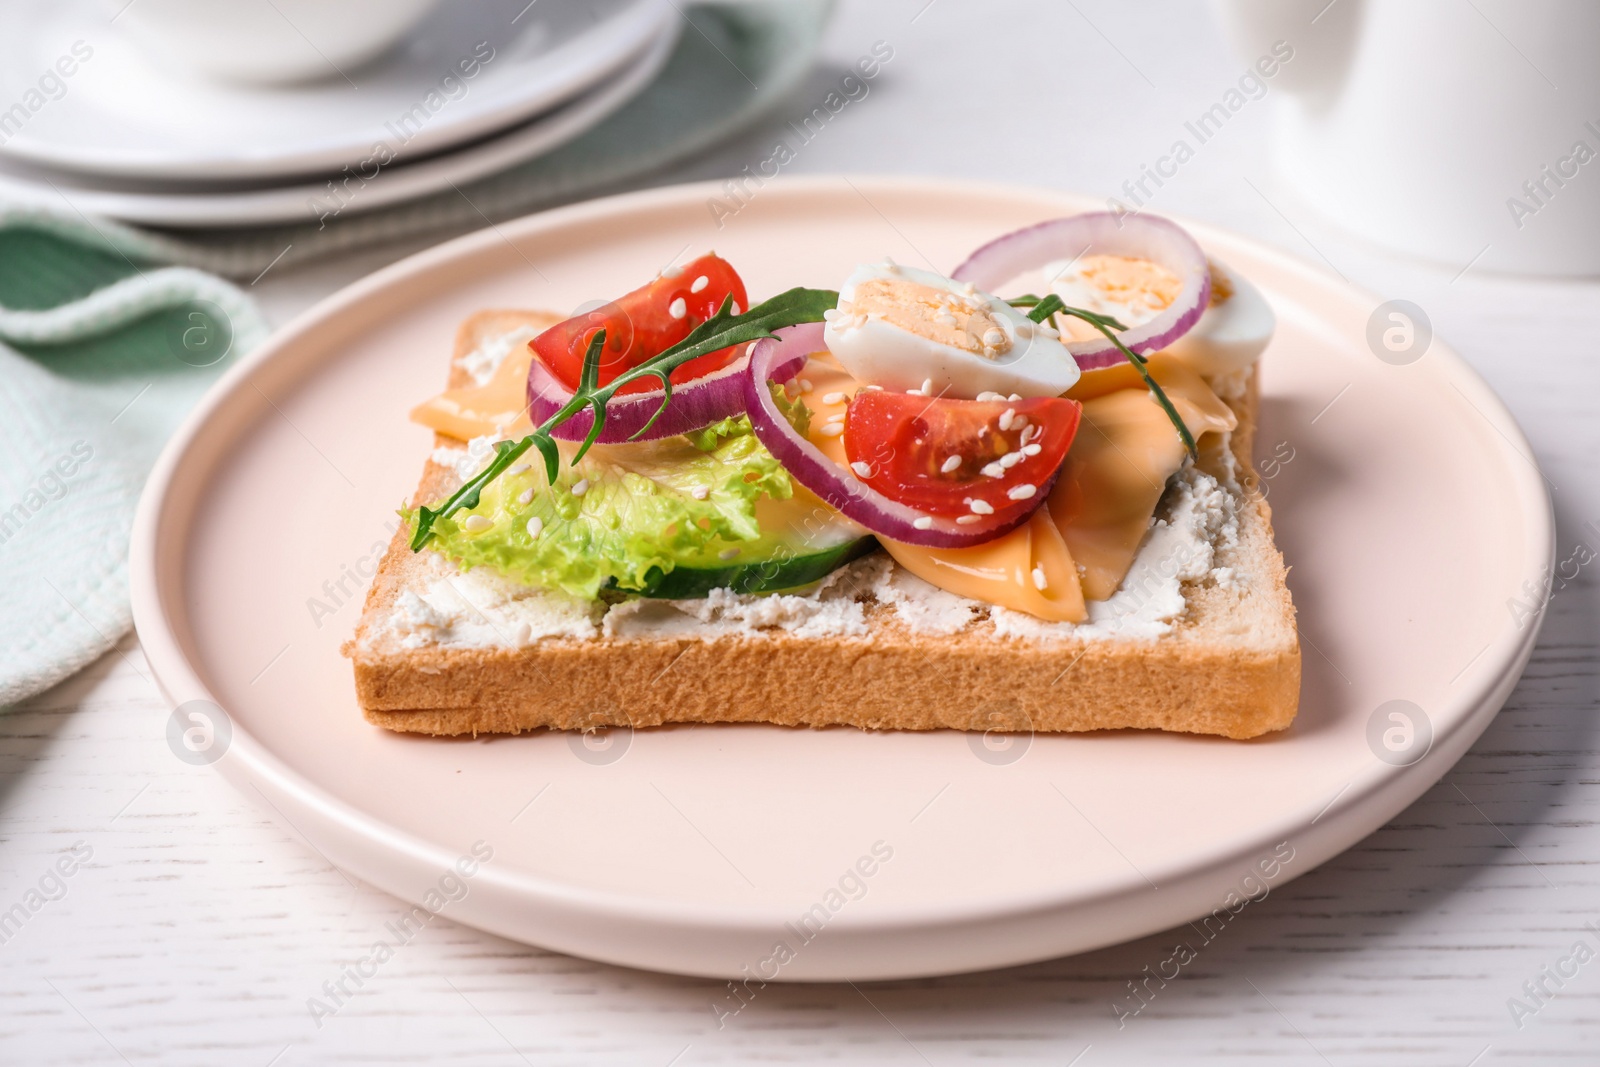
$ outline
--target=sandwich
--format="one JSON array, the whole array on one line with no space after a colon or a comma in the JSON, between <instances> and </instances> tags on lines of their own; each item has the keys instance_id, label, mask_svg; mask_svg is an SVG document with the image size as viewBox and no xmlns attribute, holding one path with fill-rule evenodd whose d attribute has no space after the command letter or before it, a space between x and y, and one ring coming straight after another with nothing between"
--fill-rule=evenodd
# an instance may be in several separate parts
<instances>
[{"instance_id":1,"label":"sandwich","mask_svg":"<svg viewBox=\"0 0 1600 1067\"><path fill-rule=\"evenodd\" d=\"M837 291L796 287L753 304L734 265L710 252L575 317L537 310L482 310L460 326L446 389L411 414L435 432L435 446L372 584L355 634L345 645L365 718L389 730L445 736L739 722L877 729L1060 732L1134 728L1249 738L1289 727L1299 706L1300 650L1285 568L1253 462L1261 357L1275 328L1272 311L1258 290L1166 219L1091 213L1042 223L990 241L948 275L887 261L856 266Z\"/></svg>"}]
</instances>

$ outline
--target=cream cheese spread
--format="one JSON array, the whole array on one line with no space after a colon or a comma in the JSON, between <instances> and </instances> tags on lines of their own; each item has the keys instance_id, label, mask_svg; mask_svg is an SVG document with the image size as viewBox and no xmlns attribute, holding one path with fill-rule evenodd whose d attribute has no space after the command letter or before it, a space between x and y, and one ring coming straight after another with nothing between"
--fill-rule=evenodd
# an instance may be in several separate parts
<instances>
[{"instance_id":1,"label":"cream cheese spread","mask_svg":"<svg viewBox=\"0 0 1600 1067\"><path fill-rule=\"evenodd\" d=\"M474 384L481 387L487 385L513 350L526 344L539 334L540 330L527 326L514 329L506 333L485 339L475 348L458 358L457 365L467 372Z\"/></svg>"},{"instance_id":2,"label":"cream cheese spread","mask_svg":"<svg viewBox=\"0 0 1600 1067\"><path fill-rule=\"evenodd\" d=\"M966 631L986 612L996 636L1034 640L1152 640L1168 633L1186 608L1185 583L1209 580L1230 588L1240 580L1232 568L1216 565L1217 553L1238 544L1238 498L1212 476L1192 469L1176 476L1162 517L1157 517L1124 582L1109 600L1088 602L1088 619L1081 623L1048 622L1023 613L988 605L938 589L878 553L839 569L806 592L749 596L718 589L705 598L673 601L636 598L609 606L523 586L482 567L463 573L433 552L427 587L402 593L378 629L393 634L404 647L516 648L544 638L607 638L629 640L786 634L798 637L867 637L867 601L888 605L905 628L915 634L952 635ZM465 463L467 450L451 450Z\"/></svg>"},{"instance_id":3,"label":"cream cheese spread","mask_svg":"<svg viewBox=\"0 0 1600 1067\"><path fill-rule=\"evenodd\" d=\"M518 648L544 638L592 638L598 636L604 605L524 586L483 567L462 572L435 553L429 553L429 579L422 591L406 590L398 596L392 609L376 629L393 635L403 647Z\"/></svg>"}]
</instances>

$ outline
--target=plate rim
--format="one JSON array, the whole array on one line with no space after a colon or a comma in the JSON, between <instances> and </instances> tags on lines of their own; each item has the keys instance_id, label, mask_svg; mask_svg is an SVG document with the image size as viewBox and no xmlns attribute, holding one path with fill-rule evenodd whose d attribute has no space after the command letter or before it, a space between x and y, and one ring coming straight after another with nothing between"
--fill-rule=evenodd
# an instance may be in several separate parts
<instances>
[{"instance_id":1,"label":"plate rim","mask_svg":"<svg viewBox=\"0 0 1600 1067\"><path fill-rule=\"evenodd\" d=\"M358 164L371 149L371 131L359 142L350 134L322 139L288 156L235 152L177 161L138 151L111 152L104 149L64 150L38 138L14 137L0 146L0 157L79 178L126 179L149 181L222 181L263 178L294 184L337 173L342 166ZM531 122L578 99L644 52L653 38L668 33L674 15L670 0L633 0L609 22L604 59L581 66L582 74L533 95L521 96L429 134L427 127L408 145L399 162L420 161ZM595 27L558 46L557 53L567 52L566 65L574 67L579 44L594 48L594 35L604 28ZM425 24L425 20L394 44L399 48Z\"/></svg>"},{"instance_id":2,"label":"plate rim","mask_svg":"<svg viewBox=\"0 0 1600 1067\"><path fill-rule=\"evenodd\" d=\"M331 294L286 323L217 381L164 448L141 496L133 530L130 569L135 625L158 684L170 705L197 698L216 701L189 662L163 604L156 539L190 445L220 407L298 339L349 308L410 277L548 229L702 200L722 190L715 180L623 193L540 212L460 236L405 257ZM1259 852L1261 839L1305 832L1307 824L1378 803L1384 818L1290 876L1296 878L1368 834L1441 778L1486 728L1521 673L1538 638L1548 605L1541 604L1531 625L1497 636L1463 676L1461 691L1449 704L1451 724L1422 759L1403 769L1376 761L1320 811L1294 809L1250 832L1248 842L1232 837L1214 854L1154 864L1064 892L1058 888L965 901L904 907L893 916L839 914L829 924L845 934L967 926L1091 904L1110 895L1146 889L1146 876L1176 883ZM791 917L772 904L712 905L579 886L557 880L485 866L476 877L538 906L549 905L615 920L699 930L768 932ZM426 870L437 871L455 860L449 848L392 825L318 788L244 730L235 729L229 750L215 766L239 787L260 778L352 836L360 846L380 848ZM767 195L801 198L848 189L1037 201L1082 209L1093 198L1050 187L923 177L832 173L791 176ZM1468 396L1512 450L1537 469L1535 454L1510 410L1477 371L1447 343L1436 338L1437 356L1447 362L1447 380ZM1508 460L1510 475L1538 507L1517 510L1526 526L1532 573L1555 559L1555 530L1549 494L1541 475L1519 475ZM1228 229L1171 215L1194 233L1249 244L1253 252L1376 306L1380 298L1302 258ZM1038 959L1062 954L1046 950Z\"/></svg>"}]
</instances>

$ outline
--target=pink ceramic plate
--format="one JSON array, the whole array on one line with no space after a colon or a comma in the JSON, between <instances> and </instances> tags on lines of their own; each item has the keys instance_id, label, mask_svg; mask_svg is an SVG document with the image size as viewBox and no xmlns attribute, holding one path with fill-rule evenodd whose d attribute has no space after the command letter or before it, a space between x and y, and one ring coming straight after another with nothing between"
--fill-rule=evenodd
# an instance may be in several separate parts
<instances>
[{"instance_id":1,"label":"pink ceramic plate","mask_svg":"<svg viewBox=\"0 0 1600 1067\"><path fill-rule=\"evenodd\" d=\"M393 265L321 303L232 370L172 442L149 482L136 527L132 562L137 630L171 702L226 708L232 738L206 750L224 773L333 862L388 891L494 933L598 959L681 973L807 980L925 975L1010 964L1089 949L1188 921L1305 872L1371 832L1434 783L1479 735L1510 691L1532 648L1542 607L1508 612L1553 561L1549 503L1523 434L1484 382L1438 339L1410 363L1367 340L1377 300L1283 254L1221 231L1192 227L1207 249L1256 282L1278 310L1281 328L1265 358L1260 457L1278 457L1268 484L1305 641L1304 705L1291 731L1252 743L1135 732L1031 738L1004 747L965 733L916 734L721 726L643 731L596 747L564 733L454 742L391 735L362 721L340 645L355 624L366 573L430 447L429 433L405 420L408 408L441 386L457 323L484 307L568 308L631 286L681 256L714 247L762 294L797 284L835 287L856 262L884 257L950 269L973 247L1009 228L1098 205L1057 192L908 180L829 177L775 182L740 208L717 184L670 188L578 205L461 238ZM493 854L459 881L443 873L475 849Z\"/></svg>"}]
</instances>

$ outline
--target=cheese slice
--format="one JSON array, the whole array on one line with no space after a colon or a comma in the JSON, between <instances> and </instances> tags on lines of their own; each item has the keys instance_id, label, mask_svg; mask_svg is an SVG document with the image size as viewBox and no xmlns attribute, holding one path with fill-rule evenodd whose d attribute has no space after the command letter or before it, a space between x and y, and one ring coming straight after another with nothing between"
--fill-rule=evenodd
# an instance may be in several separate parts
<instances>
[{"instance_id":1,"label":"cheese slice","mask_svg":"<svg viewBox=\"0 0 1600 1067\"><path fill-rule=\"evenodd\" d=\"M935 549L878 539L890 556L918 577L952 593L1026 613L1050 621L1081 622L1087 616L1084 594L1069 546L1047 508L1041 507L1021 526L989 542L961 549Z\"/></svg>"},{"instance_id":2,"label":"cheese slice","mask_svg":"<svg viewBox=\"0 0 1600 1067\"><path fill-rule=\"evenodd\" d=\"M448 390L417 406L410 414L410 419L440 433L466 441L484 435L522 436L532 427L527 415L526 395L528 372L533 356L531 348L526 344L514 346L504 358L488 382L481 386L469 386Z\"/></svg>"},{"instance_id":3,"label":"cheese slice","mask_svg":"<svg viewBox=\"0 0 1600 1067\"><path fill-rule=\"evenodd\" d=\"M1085 373L1068 396L1083 402L1083 417L1062 471L1046 505L1078 565L1085 598L1105 600L1116 591L1131 566L1169 477L1181 467L1186 452L1169 418L1130 363ZM1151 357L1148 368L1194 437L1235 429L1237 418L1197 372L1177 358L1161 352Z\"/></svg>"}]
</instances>

